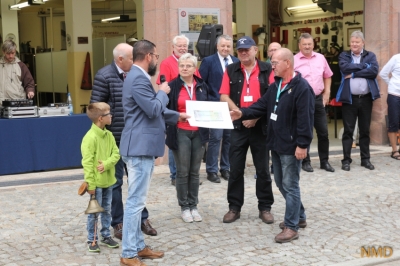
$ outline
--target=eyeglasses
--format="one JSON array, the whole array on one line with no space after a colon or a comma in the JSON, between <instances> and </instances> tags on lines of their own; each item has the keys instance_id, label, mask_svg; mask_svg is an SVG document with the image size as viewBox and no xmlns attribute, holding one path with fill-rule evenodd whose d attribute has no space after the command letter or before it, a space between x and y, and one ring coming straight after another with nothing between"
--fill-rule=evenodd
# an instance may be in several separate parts
<instances>
[{"instance_id":1,"label":"eyeglasses","mask_svg":"<svg viewBox=\"0 0 400 266\"><path fill-rule=\"evenodd\" d=\"M189 46L185 45L175 45L176 47L181 48L186 48Z\"/></svg>"},{"instance_id":2,"label":"eyeglasses","mask_svg":"<svg viewBox=\"0 0 400 266\"><path fill-rule=\"evenodd\" d=\"M180 65L179 64L179 68L184 68L188 69L194 67L193 65L182 65L184 64Z\"/></svg>"},{"instance_id":3,"label":"eyeglasses","mask_svg":"<svg viewBox=\"0 0 400 266\"><path fill-rule=\"evenodd\" d=\"M278 65L280 63L278 62L286 61L288 60L282 60L280 61L271 61L271 65L274 66Z\"/></svg>"},{"instance_id":4,"label":"eyeglasses","mask_svg":"<svg viewBox=\"0 0 400 266\"><path fill-rule=\"evenodd\" d=\"M159 59L159 56L161 55L153 53L148 53L151 55L153 55L157 58L155 59Z\"/></svg>"},{"instance_id":5,"label":"eyeglasses","mask_svg":"<svg viewBox=\"0 0 400 266\"><path fill-rule=\"evenodd\" d=\"M101 117L112 116L112 114L110 113L105 114L101 115Z\"/></svg>"}]
</instances>

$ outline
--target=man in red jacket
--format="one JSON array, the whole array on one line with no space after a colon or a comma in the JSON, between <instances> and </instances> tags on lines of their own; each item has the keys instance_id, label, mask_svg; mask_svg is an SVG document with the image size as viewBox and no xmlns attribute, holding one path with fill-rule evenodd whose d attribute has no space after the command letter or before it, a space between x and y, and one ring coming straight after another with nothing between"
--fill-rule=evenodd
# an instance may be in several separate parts
<instances>
[{"instance_id":1,"label":"man in red jacket","mask_svg":"<svg viewBox=\"0 0 400 266\"><path fill-rule=\"evenodd\" d=\"M160 65L160 71L157 80L157 84L159 85L161 84L160 79L160 75L164 75L167 82L169 82L178 76L179 72L178 63L178 59L184 54L188 52L189 40L185 35L178 35L173 38L172 42L172 46L173 50L172 55L163 60ZM172 151L170 149L168 153L171 183L175 187L176 171L176 167ZM200 76L198 71L196 67L195 75Z\"/></svg>"}]
</instances>

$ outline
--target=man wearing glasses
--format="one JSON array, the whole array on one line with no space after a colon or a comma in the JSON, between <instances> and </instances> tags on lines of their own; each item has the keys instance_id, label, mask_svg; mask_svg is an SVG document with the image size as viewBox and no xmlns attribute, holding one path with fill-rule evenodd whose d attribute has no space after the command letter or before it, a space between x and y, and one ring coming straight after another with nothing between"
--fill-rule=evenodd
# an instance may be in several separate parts
<instances>
[{"instance_id":1,"label":"man wearing glasses","mask_svg":"<svg viewBox=\"0 0 400 266\"><path fill-rule=\"evenodd\" d=\"M110 64L100 69L96 74L94 78L93 90L91 96L90 103L101 102L105 102L109 104L111 113L113 117L112 123L107 127L112 133L115 138L118 148L120 144L120 137L124 126L124 122L122 102L122 87L127 74L132 66L132 46L126 43L120 43L114 48L113 53L114 61ZM117 181L113 186L111 210L112 221L111 225L114 229L114 236L121 240L122 236L124 209L122 198L123 175L126 170L125 164L121 158L115 166L115 177ZM141 229L145 234L154 236L158 233L151 225L148 219L149 213L146 207L142 210L142 222Z\"/></svg>"},{"instance_id":2,"label":"man wearing glasses","mask_svg":"<svg viewBox=\"0 0 400 266\"><path fill-rule=\"evenodd\" d=\"M267 53L268 57L267 61L265 62L270 63L272 58L272 57L276 50L281 48L281 46L280 44L276 42L272 42L268 47ZM269 78L269 84L271 84L275 82L274 78L275 76L273 71L272 71Z\"/></svg>"},{"instance_id":3,"label":"man wearing glasses","mask_svg":"<svg viewBox=\"0 0 400 266\"><path fill-rule=\"evenodd\" d=\"M274 176L275 182L286 202L285 216L283 221L278 225L283 231L274 237L276 242L281 243L290 242L299 238L298 229L307 227L305 209L301 201L300 184L299 186L301 160L305 158L307 154L307 148L310 144L312 140L315 95L311 87L301 74L294 72L293 67L294 59L291 51L286 48L281 48L276 51L271 62L275 75L275 81L264 95L254 104L248 108L234 109L231 113L232 120L243 119L249 119L265 115L270 118L268 122L267 149L271 150L274 167Z\"/></svg>"},{"instance_id":4,"label":"man wearing glasses","mask_svg":"<svg viewBox=\"0 0 400 266\"><path fill-rule=\"evenodd\" d=\"M122 97L125 126L122 132L120 146L120 154L128 169L128 194L125 206L122 245L121 265L142 265L139 258L152 259L164 257L164 252L154 251L145 244L143 235L141 231L141 213L144 208L154 166L155 157L160 157L164 155L165 145L165 124L175 124L179 121L185 121L189 117L184 113L180 113L166 109L170 88L166 82L161 84L157 93L151 83L151 76L155 75L157 68L158 56L155 45L151 42L146 40L140 40L133 46L133 65L128 74L123 86Z\"/></svg>"},{"instance_id":5,"label":"man wearing glasses","mask_svg":"<svg viewBox=\"0 0 400 266\"><path fill-rule=\"evenodd\" d=\"M178 76L179 72L178 65L178 59L184 54L188 52L189 40L185 35L178 35L173 38L172 43L172 47L173 51L171 55L162 61L160 65L160 70L157 81L157 84L160 84L160 76L163 75L165 76L167 82L169 82Z\"/></svg>"},{"instance_id":6,"label":"man wearing glasses","mask_svg":"<svg viewBox=\"0 0 400 266\"><path fill-rule=\"evenodd\" d=\"M266 143L267 117L265 115L249 120L240 119L233 122L234 128L231 132L231 144L229 153L230 169L230 177L228 180L228 186L227 197L229 205L229 210L223 218L223 223L230 223L235 221L240 218L240 214L244 201L244 172L246 165L246 157L249 146L250 148L257 176L256 185L256 195L258 199L259 218L264 222L269 224L274 222L274 218L270 211L274 201L271 183L271 178L268 169L269 158ZM257 101L268 89L268 81L271 71L271 65L256 59L258 49L253 39L245 35L237 41L237 51L240 62L238 62L228 65L224 74L220 90L221 100L227 102L230 110L241 108L246 108Z\"/></svg>"},{"instance_id":7,"label":"man wearing glasses","mask_svg":"<svg viewBox=\"0 0 400 266\"><path fill-rule=\"evenodd\" d=\"M271 59L273 55L276 50L281 48L281 45L280 44L276 42L272 42L268 47L267 53L268 57L266 61L268 63L272 62L271 61Z\"/></svg>"}]
</instances>

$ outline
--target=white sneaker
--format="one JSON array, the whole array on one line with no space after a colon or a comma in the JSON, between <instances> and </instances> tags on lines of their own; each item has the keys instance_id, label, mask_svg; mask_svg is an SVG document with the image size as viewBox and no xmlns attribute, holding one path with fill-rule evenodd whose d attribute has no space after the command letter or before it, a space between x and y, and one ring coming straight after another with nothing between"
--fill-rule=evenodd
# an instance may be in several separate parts
<instances>
[{"instance_id":1,"label":"white sneaker","mask_svg":"<svg viewBox=\"0 0 400 266\"><path fill-rule=\"evenodd\" d=\"M202 218L198 212L198 210L197 209L193 209L190 211L193 218L193 221L197 222L201 222L202 220Z\"/></svg>"},{"instance_id":2,"label":"white sneaker","mask_svg":"<svg viewBox=\"0 0 400 266\"><path fill-rule=\"evenodd\" d=\"M192 223L193 221L193 217L189 209L185 209L187 210L182 211L181 216L184 222L188 223Z\"/></svg>"}]
</instances>

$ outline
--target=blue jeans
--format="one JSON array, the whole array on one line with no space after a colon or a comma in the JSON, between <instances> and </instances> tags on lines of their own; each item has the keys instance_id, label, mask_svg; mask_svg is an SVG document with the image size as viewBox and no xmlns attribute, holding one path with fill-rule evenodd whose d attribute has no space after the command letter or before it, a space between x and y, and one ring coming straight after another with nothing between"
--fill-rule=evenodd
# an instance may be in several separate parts
<instances>
[{"instance_id":1,"label":"blue jeans","mask_svg":"<svg viewBox=\"0 0 400 266\"><path fill-rule=\"evenodd\" d=\"M112 186L106 188L96 188L95 193L95 197L98 202L100 206L104 208L104 212L101 213L91 214L88 215L87 224L88 237L88 241L93 241L94 237L95 226L95 222L97 222L96 235L96 241L98 238L98 218L99 214L102 228L100 232L101 236L105 238L110 237L110 229L109 229L111 222L111 212L112 190Z\"/></svg>"},{"instance_id":2,"label":"blue jeans","mask_svg":"<svg viewBox=\"0 0 400 266\"><path fill-rule=\"evenodd\" d=\"M124 171L126 171L124 162L121 157L118 162L115 166L115 176L117 181L116 182L113 186L112 195L111 214L112 218L111 225L113 227L121 223L123 223L124 209L122 198L122 191L123 179ZM141 219L142 223L145 222L149 215L147 208L145 207L142 212L142 216Z\"/></svg>"},{"instance_id":3,"label":"blue jeans","mask_svg":"<svg viewBox=\"0 0 400 266\"><path fill-rule=\"evenodd\" d=\"M154 167L154 157L150 156L137 156L131 157L121 156L126 165L128 170L128 194L126 202L123 223L122 253L121 258L131 258L137 256L137 253L145 248L144 236L141 230L141 213L145 206L147 196Z\"/></svg>"},{"instance_id":4,"label":"blue jeans","mask_svg":"<svg viewBox=\"0 0 400 266\"><path fill-rule=\"evenodd\" d=\"M168 154L169 163L170 175L171 180L175 179L176 177L176 173L177 171L173 153L171 149L169 149Z\"/></svg>"},{"instance_id":5,"label":"blue jeans","mask_svg":"<svg viewBox=\"0 0 400 266\"><path fill-rule=\"evenodd\" d=\"M300 189L299 182L300 176L301 160L297 160L294 155L286 155L280 154L274 151L271 151L272 156L272 160L274 167L274 176L275 182L281 193L286 201L286 205L285 216L284 220L285 226L293 230L298 231L298 227L299 221L306 220L306 216L304 207L301 201Z\"/></svg>"},{"instance_id":6,"label":"blue jeans","mask_svg":"<svg viewBox=\"0 0 400 266\"><path fill-rule=\"evenodd\" d=\"M178 129L177 135L178 149L173 151L177 169L176 188L178 201L182 211L188 209L196 209L198 203L199 181L199 172L204 151L204 147L201 142L200 136L198 131L193 131Z\"/></svg>"},{"instance_id":7,"label":"blue jeans","mask_svg":"<svg viewBox=\"0 0 400 266\"><path fill-rule=\"evenodd\" d=\"M230 129L209 129L210 135L206 156L206 173L218 173L218 160L220 149L221 146L220 170L221 171L225 170L229 171L230 167L229 160L230 136ZM222 144L221 142L222 139Z\"/></svg>"}]
</instances>

